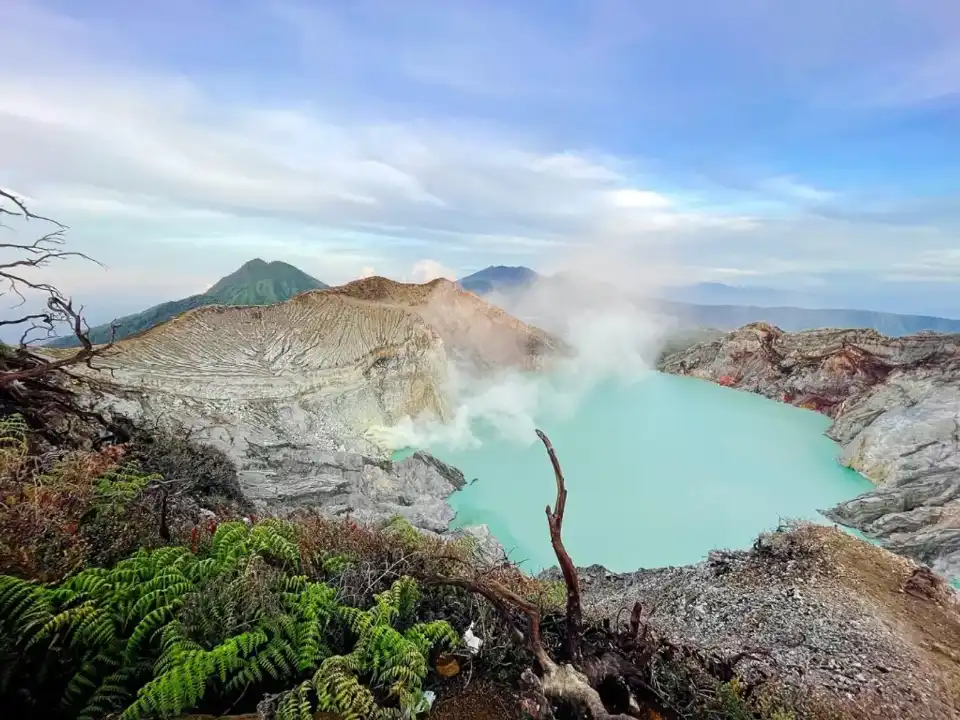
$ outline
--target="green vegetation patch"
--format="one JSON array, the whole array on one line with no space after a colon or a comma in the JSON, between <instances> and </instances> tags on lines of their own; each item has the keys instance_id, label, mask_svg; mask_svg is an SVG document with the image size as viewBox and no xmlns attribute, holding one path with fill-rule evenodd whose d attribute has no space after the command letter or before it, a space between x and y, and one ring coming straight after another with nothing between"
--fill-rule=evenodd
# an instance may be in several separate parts
<instances>
[{"instance_id":1,"label":"green vegetation patch","mask_svg":"<svg viewBox=\"0 0 960 720\"><path fill-rule=\"evenodd\" d=\"M190 710L223 711L243 697L294 688L280 698L279 718L309 717L316 709L336 713L345 718L398 718L421 707L431 651L456 646L459 637L445 620L415 621L420 594L416 581L401 576L363 608L342 604L333 585L305 576L297 526L271 519L250 526L240 521L219 524L208 547L197 552L177 546L141 551L109 568L89 568L56 585L45 585L11 576L0 576L0 694L5 706L43 711L49 717L101 718L115 712L122 720L152 717L175 718Z\"/></svg>"}]
</instances>

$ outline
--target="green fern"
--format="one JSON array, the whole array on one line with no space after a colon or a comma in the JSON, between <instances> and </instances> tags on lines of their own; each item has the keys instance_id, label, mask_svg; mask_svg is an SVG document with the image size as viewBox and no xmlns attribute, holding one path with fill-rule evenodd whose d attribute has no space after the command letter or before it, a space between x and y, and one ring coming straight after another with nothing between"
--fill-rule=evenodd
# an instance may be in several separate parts
<instances>
[{"instance_id":1,"label":"green fern","mask_svg":"<svg viewBox=\"0 0 960 720\"><path fill-rule=\"evenodd\" d=\"M420 594L414 580L401 577L366 610L340 605L334 588L303 576L297 527L275 519L249 526L239 522L221 523L208 550L199 555L179 546L139 552L109 568L86 569L55 587L0 575L0 694L15 690L13 682L30 684L34 698L58 697L62 714L84 720L115 714L123 720L178 717L206 702L229 703L253 688L294 689L285 695L278 713L281 718L302 718L319 709L348 718L395 718L421 704L430 651L439 646L454 646L458 636L446 622L412 624Z\"/></svg>"},{"instance_id":2,"label":"green fern","mask_svg":"<svg viewBox=\"0 0 960 720\"><path fill-rule=\"evenodd\" d=\"M337 714L347 719L362 718L378 719L400 717L419 706L423 693L422 685L428 671L427 657L432 648L440 646L453 647L458 641L456 633L448 623L441 621L414 625L403 634L394 627L395 622L407 620L412 616L419 595L416 583L411 578L403 577L394 582L390 588L376 596L374 606L365 611L345 606L336 608L339 618L357 638L350 654L331 657L324 661L314 675L285 697L278 709L278 720L293 720L309 716L311 695L316 698L316 709ZM394 706L382 706L377 703L375 691L380 691Z\"/></svg>"},{"instance_id":3,"label":"green fern","mask_svg":"<svg viewBox=\"0 0 960 720\"><path fill-rule=\"evenodd\" d=\"M120 511L138 496L150 482L162 479L162 476L154 474L150 475L144 474L135 466L126 466L113 470L109 470L94 480L94 498L95 506L101 510L108 509Z\"/></svg>"}]
</instances>

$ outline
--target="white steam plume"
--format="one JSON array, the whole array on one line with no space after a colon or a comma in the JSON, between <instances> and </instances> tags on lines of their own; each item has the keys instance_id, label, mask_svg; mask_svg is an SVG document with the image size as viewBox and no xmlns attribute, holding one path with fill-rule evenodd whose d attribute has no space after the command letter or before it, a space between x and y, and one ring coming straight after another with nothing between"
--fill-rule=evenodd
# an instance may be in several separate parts
<instances>
[{"instance_id":1,"label":"white steam plume","mask_svg":"<svg viewBox=\"0 0 960 720\"><path fill-rule=\"evenodd\" d=\"M520 291L489 295L485 299L523 320L559 336L573 347L575 356L561 362L550 373L503 371L492 377L478 377L459 367L452 372L447 393L454 411L444 424L429 420L408 420L391 429L388 444L394 447L449 448L479 447L484 436L496 435L514 442L529 443L537 440L532 429L547 418L568 418L575 413L584 396L605 380L633 383L653 368L664 337L672 328L675 322L657 313L648 300L657 290L650 276L640 271L629 272L629 262L616 263L617 273L604 272L603 254L592 251L582 260L571 257L567 267L577 267L577 272L565 271L543 277Z\"/></svg>"}]
</instances>

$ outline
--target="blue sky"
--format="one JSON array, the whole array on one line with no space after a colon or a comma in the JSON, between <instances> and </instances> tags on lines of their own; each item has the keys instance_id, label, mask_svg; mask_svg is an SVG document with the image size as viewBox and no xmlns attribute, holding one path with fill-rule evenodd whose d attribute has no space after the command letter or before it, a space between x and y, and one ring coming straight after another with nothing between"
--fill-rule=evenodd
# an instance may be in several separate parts
<instances>
[{"instance_id":1,"label":"blue sky","mask_svg":"<svg viewBox=\"0 0 960 720\"><path fill-rule=\"evenodd\" d=\"M407 280L463 275L490 264L524 264L545 272L575 267L647 288L703 281L771 288L810 303L958 314L960 273L960 4L954 0L698 0L403 0L171 0L153 4L98 0L0 0L0 41L7 69L0 81L0 138L5 139L2 185L27 197L36 209L70 224L72 246L104 261L106 270L76 262L48 269L54 279L89 305L94 320L202 290L250 257L285 260L330 283L373 272Z\"/></svg>"}]
</instances>

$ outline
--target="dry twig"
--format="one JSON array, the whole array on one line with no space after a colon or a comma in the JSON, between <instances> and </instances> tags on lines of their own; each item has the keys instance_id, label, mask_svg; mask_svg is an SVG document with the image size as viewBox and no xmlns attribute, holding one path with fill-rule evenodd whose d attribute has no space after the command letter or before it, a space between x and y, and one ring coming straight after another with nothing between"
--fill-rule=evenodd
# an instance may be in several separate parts
<instances>
[{"instance_id":1,"label":"dry twig","mask_svg":"<svg viewBox=\"0 0 960 720\"><path fill-rule=\"evenodd\" d=\"M54 285L39 278L36 273L56 261L75 257L96 262L84 254L64 249L66 226L52 219L33 213L24 200L7 190L0 188L0 215L19 219L18 226L0 225L0 229L17 236L40 222L50 229L32 240L0 242L0 298L13 300L0 323L0 328L23 327L18 344L0 344L0 414L21 414L38 434L55 444L76 430L77 424L106 431L109 438L123 435L116 424L99 414L80 406L70 382L80 379L69 370L82 364L93 369L92 360L112 347L112 339L104 345L94 346L89 337L89 327L83 316L83 307L78 307ZM37 343L55 337L57 329L66 324L78 341L80 347L70 351L54 353L35 348ZM24 310L18 316L17 309L38 297L44 298L45 309Z\"/></svg>"},{"instance_id":2,"label":"dry twig","mask_svg":"<svg viewBox=\"0 0 960 720\"><path fill-rule=\"evenodd\" d=\"M112 344L112 340L104 345L94 347L89 338L89 327L82 314L83 307L75 308L71 299L66 297L56 286L31 276L32 271L45 268L53 261L76 257L93 262L97 262L83 253L64 249L66 226L54 220L32 213L24 201L9 191L0 189L0 214L18 217L24 222L39 221L56 227L32 240L0 243L0 250L13 256L0 264L0 298L12 296L18 300L10 309L22 307L27 301L27 294L39 294L46 297L46 312L30 312L0 320L0 326L24 326L17 348L5 348L0 363L0 388L19 382L38 378L58 370L82 363L89 366L92 359L106 351ZM54 359L32 350L32 345L55 336L57 327L67 324L81 346L69 356Z\"/></svg>"}]
</instances>

